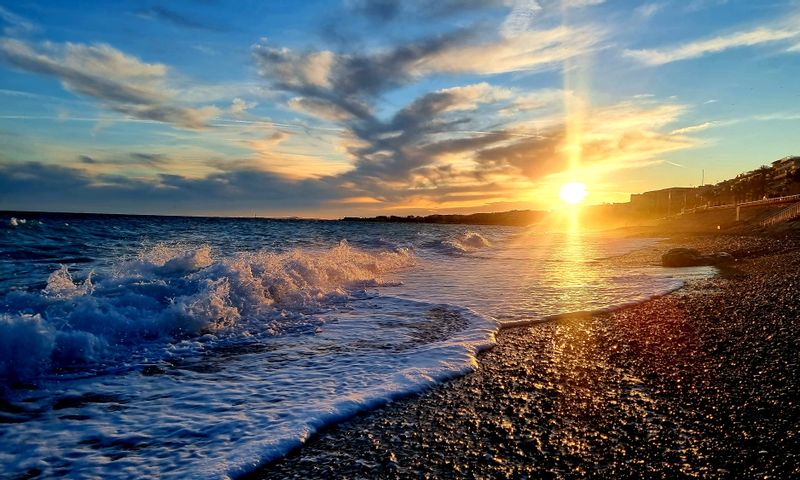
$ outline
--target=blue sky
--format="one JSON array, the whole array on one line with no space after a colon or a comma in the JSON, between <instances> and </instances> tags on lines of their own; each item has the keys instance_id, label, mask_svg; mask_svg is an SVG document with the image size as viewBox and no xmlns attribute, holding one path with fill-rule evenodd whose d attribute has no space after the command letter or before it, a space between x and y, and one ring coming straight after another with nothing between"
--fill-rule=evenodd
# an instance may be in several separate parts
<instances>
[{"instance_id":1,"label":"blue sky","mask_svg":"<svg viewBox=\"0 0 800 480\"><path fill-rule=\"evenodd\" d=\"M337 217L345 215L416 214L550 208L564 182L585 181L591 203L625 201L630 193L676 185L698 185L704 170L706 181L718 181L800 151L800 5L799 1L689 0L616 1L606 0L413 0L273 1L184 0L167 2L50 1L0 3L0 209L92 211L96 212Z\"/></svg>"}]
</instances>

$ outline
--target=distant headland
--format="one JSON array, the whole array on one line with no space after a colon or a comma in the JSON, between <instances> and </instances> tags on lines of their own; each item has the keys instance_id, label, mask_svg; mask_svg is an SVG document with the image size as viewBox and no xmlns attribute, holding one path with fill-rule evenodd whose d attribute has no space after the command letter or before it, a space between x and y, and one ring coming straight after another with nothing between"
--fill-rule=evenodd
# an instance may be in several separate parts
<instances>
[{"instance_id":1,"label":"distant headland","mask_svg":"<svg viewBox=\"0 0 800 480\"><path fill-rule=\"evenodd\" d=\"M735 212L735 207L747 208L751 212L757 212L756 207L769 207L775 205L797 203L800 198L794 198L800 194L800 156L787 156L755 170L739 174L734 178L696 187L672 187L631 195L629 202L594 205L588 205L582 208L581 217L609 226L635 225L686 214L703 213L710 211L731 210L730 215L717 215L713 221L726 222L740 219L741 212ZM415 216L344 217L342 221L408 223L452 224L527 226L543 221L551 212L531 210L514 210L502 212L487 212L483 213Z\"/></svg>"}]
</instances>

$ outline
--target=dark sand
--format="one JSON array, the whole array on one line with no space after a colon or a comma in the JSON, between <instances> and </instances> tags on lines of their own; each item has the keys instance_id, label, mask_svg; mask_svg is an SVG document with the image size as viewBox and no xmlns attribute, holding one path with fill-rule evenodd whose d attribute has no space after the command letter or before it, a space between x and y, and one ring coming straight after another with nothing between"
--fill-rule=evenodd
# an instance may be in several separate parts
<instances>
[{"instance_id":1,"label":"dark sand","mask_svg":"<svg viewBox=\"0 0 800 480\"><path fill-rule=\"evenodd\" d=\"M475 372L327 429L284 459L261 467L251 478L689 478L800 478L800 249L800 242L790 239L722 237L685 239L679 244L697 247L707 252L725 250L740 258L713 280L695 281L679 292L609 314L576 316L559 321L502 331L497 346L481 355ZM644 251L616 261L656 261L656 251Z\"/></svg>"}]
</instances>

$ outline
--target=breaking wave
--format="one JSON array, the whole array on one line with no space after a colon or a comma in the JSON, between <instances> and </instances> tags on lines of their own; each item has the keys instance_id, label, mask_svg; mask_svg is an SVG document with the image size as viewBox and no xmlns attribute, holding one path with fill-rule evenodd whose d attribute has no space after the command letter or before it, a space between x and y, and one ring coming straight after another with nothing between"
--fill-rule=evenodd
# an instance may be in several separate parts
<instances>
[{"instance_id":1,"label":"breaking wave","mask_svg":"<svg viewBox=\"0 0 800 480\"><path fill-rule=\"evenodd\" d=\"M52 273L42 292L12 291L2 300L4 313L0 313L0 379L25 380L47 372L125 361L137 350L202 335L276 335L314 325L314 315L366 288L386 285L385 274L412 265L415 260L409 250L369 252L342 242L334 248L316 251L300 249L284 253L261 251L216 258L210 247L191 248L160 245L144 251L136 258L120 262L105 276L90 274L81 280L75 279L65 265Z\"/></svg>"},{"instance_id":2,"label":"breaking wave","mask_svg":"<svg viewBox=\"0 0 800 480\"><path fill-rule=\"evenodd\" d=\"M447 251L453 253L468 253L477 251L490 246L491 242L479 233L472 231L468 231L454 238L448 239L441 242L442 247Z\"/></svg>"}]
</instances>

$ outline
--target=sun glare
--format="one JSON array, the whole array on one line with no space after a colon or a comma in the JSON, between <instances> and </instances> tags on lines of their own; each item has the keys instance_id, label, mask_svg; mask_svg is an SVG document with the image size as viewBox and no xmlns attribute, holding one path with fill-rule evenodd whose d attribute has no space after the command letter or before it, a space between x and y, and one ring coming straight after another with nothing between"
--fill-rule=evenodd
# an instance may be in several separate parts
<instances>
[{"instance_id":1,"label":"sun glare","mask_svg":"<svg viewBox=\"0 0 800 480\"><path fill-rule=\"evenodd\" d=\"M588 192L586 190L585 184L578 182L571 182L562 186L560 193L561 199L565 202L572 205L576 205L582 201L586 196Z\"/></svg>"}]
</instances>

